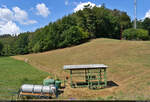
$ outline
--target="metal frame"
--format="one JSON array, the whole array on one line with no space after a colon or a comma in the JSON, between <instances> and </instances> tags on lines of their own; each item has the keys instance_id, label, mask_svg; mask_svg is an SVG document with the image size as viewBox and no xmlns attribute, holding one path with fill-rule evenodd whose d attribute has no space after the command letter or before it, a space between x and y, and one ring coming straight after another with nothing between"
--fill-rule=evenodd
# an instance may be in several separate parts
<instances>
[{"instance_id":1,"label":"metal frame","mask_svg":"<svg viewBox=\"0 0 150 102\"><path fill-rule=\"evenodd\" d=\"M19 92L17 99L21 98L22 100L24 96L28 96L32 97L43 98L41 97L45 98L44 97L49 99L50 98L55 95L47 93L29 93Z\"/></svg>"},{"instance_id":2,"label":"metal frame","mask_svg":"<svg viewBox=\"0 0 150 102\"><path fill-rule=\"evenodd\" d=\"M70 72L70 84L72 88L79 87L87 87L91 89L102 88L103 88L107 86L107 81L106 68L108 67L98 67L94 68L93 66L93 68L89 67L91 68L84 68L82 65L82 68L79 68L79 65L78 68L75 68L75 64L73 68L69 68L70 66L69 64L69 66L67 70L71 71ZM65 69L67 68L65 65L64 69Z\"/></svg>"}]
</instances>

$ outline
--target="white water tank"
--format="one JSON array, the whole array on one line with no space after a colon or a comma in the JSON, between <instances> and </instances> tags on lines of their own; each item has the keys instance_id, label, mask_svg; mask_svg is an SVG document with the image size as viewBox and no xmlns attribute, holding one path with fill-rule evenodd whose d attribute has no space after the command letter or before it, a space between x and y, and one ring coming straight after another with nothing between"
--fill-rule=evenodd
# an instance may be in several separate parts
<instances>
[{"instance_id":1,"label":"white water tank","mask_svg":"<svg viewBox=\"0 0 150 102\"><path fill-rule=\"evenodd\" d=\"M29 93L33 92L33 89L34 85L26 84L25 84L21 86L21 91L24 92L31 92Z\"/></svg>"},{"instance_id":2,"label":"white water tank","mask_svg":"<svg viewBox=\"0 0 150 102\"><path fill-rule=\"evenodd\" d=\"M53 85L46 86L40 85L39 85L25 84L21 86L21 91L27 93L47 93L52 94L56 92L56 87Z\"/></svg>"},{"instance_id":3,"label":"white water tank","mask_svg":"<svg viewBox=\"0 0 150 102\"><path fill-rule=\"evenodd\" d=\"M43 86L41 85L34 85L33 92L36 93L41 93L43 89L42 90Z\"/></svg>"}]
</instances>

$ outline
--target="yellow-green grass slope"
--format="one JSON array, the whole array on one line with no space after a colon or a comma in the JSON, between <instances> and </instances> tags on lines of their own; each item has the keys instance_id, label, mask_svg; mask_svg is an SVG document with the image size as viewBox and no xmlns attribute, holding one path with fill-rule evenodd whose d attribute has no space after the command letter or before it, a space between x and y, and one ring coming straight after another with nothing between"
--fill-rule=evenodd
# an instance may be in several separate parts
<instances>
[{"instance_id":1,"label":"yellow-green grass slope","mask_svg":"<svg viewBox=\"0 0 150 102\"><path fill-rule=\"evenodd\" d=\"M19 61L14 59L10 57L0 57L0 97L1 101L3 99L7 100L5 99L12 99L12 96L16 96L13 98L17 98L16 95L18 91L22 84L44 84L42 83L44 78L48 76L48 73L46 72L41 71L22 61Z\"/></svg>"},{"instance_id":2,"label":"yellow-green grass slope","mask_svg":"<svg viewBox=\"0 0 150 102\"><path fill-rule=\"evenodd\" d=\"M107 77L109 81L113 80L112 81L119 85L120 86L110 88L106 88L101 90L90 90L86 88L77 88L73 89L69 87L66 88L62 98L66 98L95 99L97 98L100 99L104 98L107 99L132 99L130 100L139 99L150 99L150 65L150 42L148 41L132 41L105 39L96 39L91 41L77 46L61 49L46 52L42 53L17 56L13 57L21 60L27 59L31 65L35 66L40 69L48 72L55 76L56 76L62 79L69 74L68 73L68 72L63 70L63 66L65 65L76 64L105 64L109 66L108 70L107 71Z\"/></svg>"}]
</instances>

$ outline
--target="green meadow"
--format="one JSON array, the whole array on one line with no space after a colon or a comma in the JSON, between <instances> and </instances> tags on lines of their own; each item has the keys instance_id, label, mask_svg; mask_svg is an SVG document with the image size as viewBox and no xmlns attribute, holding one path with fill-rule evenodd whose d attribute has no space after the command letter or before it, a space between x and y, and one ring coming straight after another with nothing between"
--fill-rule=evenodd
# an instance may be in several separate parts
<instances>
[{"instance_id":1,"label":"green meadow","mask_svg":"<svg viewBox=\"0 0 150 102\"><path fill-rule=\"evenodd\" d=\"M12 98L12 95L15 95L18 91L21 85L24 84L42 84L44 78L48 76L48 73L41 71L33 67L27 63L26 63L23 61L19 61L14 59L10 57L0 57L0 99L8 99Z\"/></svg>"}]
</instances>

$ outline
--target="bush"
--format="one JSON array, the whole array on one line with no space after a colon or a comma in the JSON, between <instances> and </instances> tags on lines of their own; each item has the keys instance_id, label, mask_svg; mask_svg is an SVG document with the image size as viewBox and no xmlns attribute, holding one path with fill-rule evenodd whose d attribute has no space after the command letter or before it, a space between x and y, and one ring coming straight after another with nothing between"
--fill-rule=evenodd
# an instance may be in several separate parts
<instances>
[{"instance_id":1,"label":"bush","mask_svg":"<svg viewBox=\"0 0 150 102\"><path fill-rule=\"evenodd\" d=\"M123 31L123 38L127 40L148 40L149 38L148 31L143 29L137 29L129 28L131 29L127 29Z\"/></svg>"}]
</instances>

